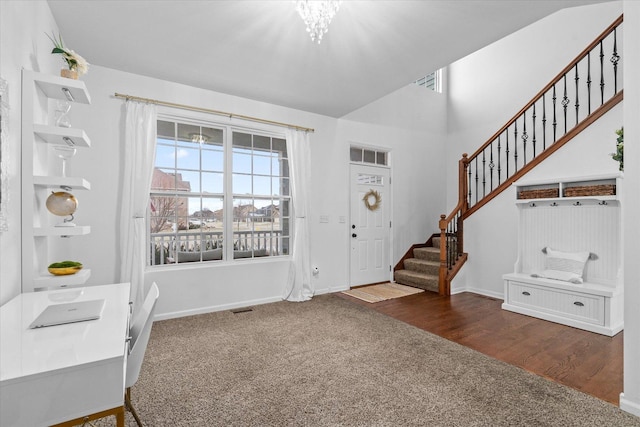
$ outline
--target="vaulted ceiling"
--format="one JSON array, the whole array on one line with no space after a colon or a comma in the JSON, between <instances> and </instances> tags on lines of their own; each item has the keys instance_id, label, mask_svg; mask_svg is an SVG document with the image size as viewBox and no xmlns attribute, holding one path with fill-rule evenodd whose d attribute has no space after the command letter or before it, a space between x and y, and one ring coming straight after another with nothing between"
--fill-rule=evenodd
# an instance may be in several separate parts
<instances>
[{"instance_id":1,"label":"vaulted ceiling","mask_svg":"<svg viewBox=\"0 0 640 427\"><path fill-rule=\"evenodd\" d=\"M82 55L93 64L334 117L340 117L412 82L560 9L603 2L599 0L435 0L344 1L320 45L313 43L305 30L305 26L290 0L237 1L65 0L48 0L66 46Z\"/></svg>"}]
</instances>

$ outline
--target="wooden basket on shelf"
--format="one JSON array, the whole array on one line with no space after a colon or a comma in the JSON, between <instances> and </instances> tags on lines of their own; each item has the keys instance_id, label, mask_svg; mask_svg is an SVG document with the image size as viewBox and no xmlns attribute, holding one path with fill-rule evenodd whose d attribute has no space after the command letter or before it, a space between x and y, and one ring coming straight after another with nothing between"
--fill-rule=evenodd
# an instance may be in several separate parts
<instances>
[{"instance_id":1,"label":"wooden basket on shelf","mask_svg":"<svg viewBox=\"0 0 640 427\"><path fill-rule=\"evenodd\" d=\"M545 189L541 189L521 190L518 194L518 199L531 199L552 198L559 198L559 188L547 188Z\"/></svg>"},{"instance_id":2,"label":"wooden basket on shelf","mask_svg":"<svg viewBox=\"0 0 640 427\"><path fill-rule=\"evenodd\" d=\"M564 197L576 197L593 196L597 196L616 195L616 184L606 184L604 185L599 185L577 186L565 188L563 192Z\"/></svg>"}]
</instances>

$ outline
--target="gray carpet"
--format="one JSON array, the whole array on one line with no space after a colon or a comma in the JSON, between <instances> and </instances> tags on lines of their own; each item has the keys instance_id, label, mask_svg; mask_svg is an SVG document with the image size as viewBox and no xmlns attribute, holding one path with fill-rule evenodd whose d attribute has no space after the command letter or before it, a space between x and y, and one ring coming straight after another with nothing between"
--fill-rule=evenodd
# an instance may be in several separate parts
<instances>
[{"instance_id":1,"label":"gray carpet","mask_svg":"<svg viewBox=\"0 0 640 427\"><path fill-rule=\"evenodd\" d=\"M603 401L537 376L333 295L321 295L306 303L283 302L257 306L250 312L234 314L229 311L155 322L139 381L132 389L133 402L146 426L582 426L640 426L640 420ZM136 425L127 413L127 427ZM97 425L115 425L104 420Z\"/></svg>"}]
</instances>

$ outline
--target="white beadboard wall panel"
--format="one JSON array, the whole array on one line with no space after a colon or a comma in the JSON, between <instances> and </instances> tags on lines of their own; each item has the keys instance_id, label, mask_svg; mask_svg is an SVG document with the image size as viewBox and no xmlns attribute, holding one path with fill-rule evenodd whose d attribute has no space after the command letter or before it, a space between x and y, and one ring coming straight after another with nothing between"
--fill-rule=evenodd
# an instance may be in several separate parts
<instances>
[{"instance_id":1,"label":"white beadboard wall panel","mask_svg":"<svg viewBox=\"0 0 640 427\"><path fill-rule=\"evenodd\" d=\"M581 206L574 206L572 202L566 201L557 206L537 202L535 208L528 205L521 205L520 216L520 224L521 252L519 256L519 273L528 274L545 269L545 256L541 249L547 246L560 251L572 252L587 251L596 254L598 258L587 262L584 277L586 281L614 286L618 283L620 262L620 204L616 201L610 201L605 205L600 205L595 201L582 202Z\"/></svg>"}]
</instances>

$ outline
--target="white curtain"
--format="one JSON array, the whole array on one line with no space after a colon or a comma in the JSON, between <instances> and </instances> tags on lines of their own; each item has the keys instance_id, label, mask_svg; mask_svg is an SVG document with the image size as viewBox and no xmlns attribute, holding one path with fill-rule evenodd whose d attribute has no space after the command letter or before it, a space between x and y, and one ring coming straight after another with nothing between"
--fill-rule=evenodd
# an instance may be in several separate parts
<instances>
[{"instance_id":1,"label":"white curtain","mask_svg":"<svg viewBox=\"0 0 640 427\"><path fill-rule=\"evenodd\" d=\"M310 157L309 136L307 132L288 129L286 133L286 142L289 159L290 181L290 187L295 219L293 230L293 238L288 279L283 298L290 301L307 301L315 294L311 281L310 269L309 214L310 174Z\"/></svg>"},{"instance_id":2,"label":"white curtain","mask_svg":"<svg viewBox=\"0 0 640 427\"><path fill-rule=\"evenodd\" d=\"M156 106L152 104L141 103L128 100L126 104L125 135L125 144L123 152L124 167L122 185L122 204L120 218L120 235L121 259L120 282L131 282L131 299L134 305L134 317L139 305L144 301L144 271L146 263L146 231L145 218L149 201L149 194L155 159L156 133Z\"/></svg>"}]
</instances>

